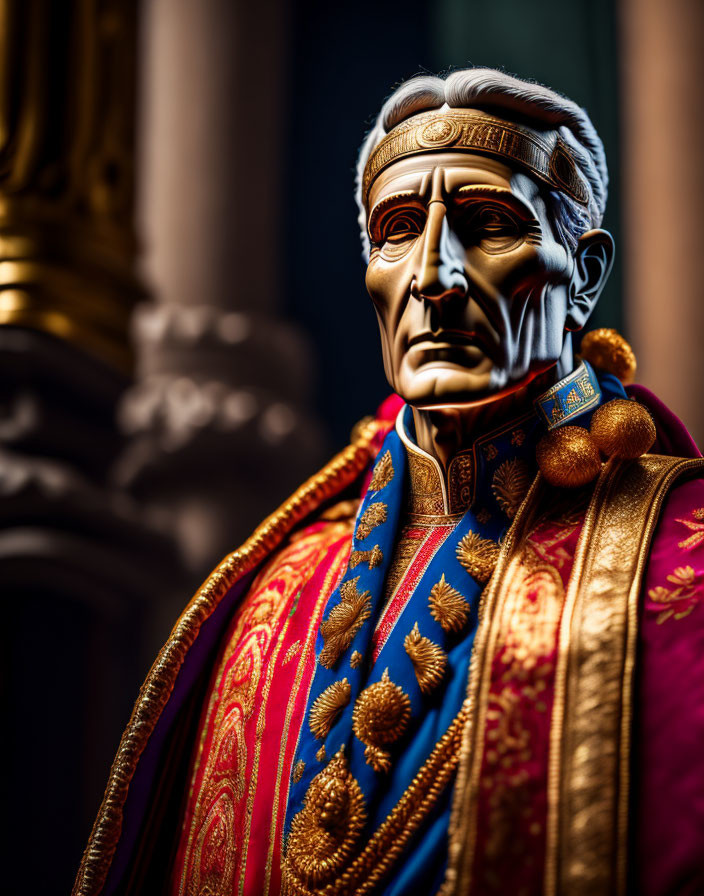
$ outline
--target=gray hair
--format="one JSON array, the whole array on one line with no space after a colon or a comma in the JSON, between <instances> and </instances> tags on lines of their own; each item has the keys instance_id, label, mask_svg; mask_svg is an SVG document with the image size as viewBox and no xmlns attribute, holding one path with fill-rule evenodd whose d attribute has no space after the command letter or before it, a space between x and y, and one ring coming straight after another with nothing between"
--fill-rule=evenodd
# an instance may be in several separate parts
<instances>
[{"instance_id":1,"label":"gray hair","mask_svg":"<svg viewBox=\"0 0 704 896\"><path fill-rule=\"evenodd\" d=\"M578 238L585 232L601 225L607 200L608 174L603 145L585 110L570 100L542 85L522 80L492 69L472 68L453 72L445 77L426 75L419 75L404 82L389 96L364 141L358 155L355 192L364 258L368 261L370 249L366 223L367 216L362 195L362 182L365 166L373 150L394 127L414 115L443 107L458 108L477 108L511 119L512 115L535 129L556 131L569 147L589 186L589 199L585 208L561 191L549 190L547 197L557 237L572 254L576 248Z\"/></svg>"}]
</instances>

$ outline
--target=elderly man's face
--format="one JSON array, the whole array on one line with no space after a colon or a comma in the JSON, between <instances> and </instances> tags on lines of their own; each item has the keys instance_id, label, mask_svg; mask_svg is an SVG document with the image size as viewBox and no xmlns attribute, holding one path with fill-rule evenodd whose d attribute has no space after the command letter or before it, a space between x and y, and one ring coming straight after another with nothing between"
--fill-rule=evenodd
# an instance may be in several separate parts
<instances>
[{"instance_id":1,"label":"elderly man's face","mask_svg":"<svg viewBox=\"0 0 704 896\"><path fill-rule=\"evenodd\" d=\"M525 384L559 360L563 347L575 261L554 235L537 182L502 163L479 155L451 151L414 155L396 161L378 175L370 190L368 225L372 249L365 280L379 318L386 375L393 389L412 405L421 408L454 406L497 398Z\"/></svg>"}]
</instances>

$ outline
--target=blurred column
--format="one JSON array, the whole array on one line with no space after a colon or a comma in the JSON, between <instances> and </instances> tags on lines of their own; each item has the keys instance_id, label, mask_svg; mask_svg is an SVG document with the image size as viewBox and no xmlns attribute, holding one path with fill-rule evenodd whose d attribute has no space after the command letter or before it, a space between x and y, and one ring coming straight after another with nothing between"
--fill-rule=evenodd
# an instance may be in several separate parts
<instances>
[{"instance_id":1,"label":"blurred column","mask_svg":"<svg viewBox=\"0 0 704 896\"><path fill-rule=\"evenodd\" d=\"M3 0L0 4L0 558L0 590L3 618L0 687L3 699L2 800L5 811L2 884L5 892L68 892L97 809L114 752L145 668L152 607L166 601L179 571L179 557L169 540L150 526L148 514L110 484L110 469L123 443L115 422L115 407L129 382L131 363L127 324L134 304L145 295L134 270L135 248L133 206L136 3L128 0Z\"/></svg>"},{"instance_id":2,"label":"blurred column","mask_svg":"<svg viewBox=\"0 0 704 896\"><path fill-rule=\"evenodd\" d=\"M132 444L120 467L121 482L161 511L177 533L185 556L197 577L235 547L325 456L321 433L306 413L311 373L306 346L299 333L279 319L283 206L286 185L281 182L282 157L286 154L286 2L275 0L249 3L224 0L152 0L146 4L142 56L144 91L141 113L141 215L148 275L158 301L141 309L135 321L139 381L124 401L121 418Z\"/></svg>"},{"instance_id":3,"label":"blurred column","mask_svg":"<svg viewBox=\"0 0 704 896\"><path fill-rule=\"evenodd\" d=\"M623 73L623 181L625 193L624 230L626 237L626 311L629 330L639 362L638 380L654 390L683 419L701 445L704 441L704 404L701 397L701 385L704 380L704 301L704 167L701 162L704 140L704 5L700 0L621 0L621 22Z\"/></svg>"}]
</instances>

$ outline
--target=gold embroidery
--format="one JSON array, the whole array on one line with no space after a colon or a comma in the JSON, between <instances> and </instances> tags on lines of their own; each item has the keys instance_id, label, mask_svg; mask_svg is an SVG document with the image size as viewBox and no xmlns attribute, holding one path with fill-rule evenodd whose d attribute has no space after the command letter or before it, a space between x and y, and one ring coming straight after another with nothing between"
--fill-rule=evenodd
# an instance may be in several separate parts
<instances>
[{"instance_id":1,"label":"gold embroidery","mask_svg":"<svg viewBox=\"0 0 704 896\"><path fill-rule=\"evenodd\" d=\"M413 665L416 677L421 691L425 694L430 693L444 677L447 661L446 653L436 644L428 638L421 635L416 621L413 629L406 637L404 641L404 647Z\"/></svg>"},{"instance_id":2,"label":"gold embroidery","mask_svg":"<svg viewBox=\"0 0 704 896\"><path fill-rule=\"evenodd\" d=\"M351 687L348 680L345 678L340 681L333 683L320 694L312 705L309 716L309 725L315 737L322 740L327 736L342 711L349 704L351 693Z\"/></svg>"},{"instance_id":3,"label":"gold embroidery","mask_svg":"<svg viewBox=\"0 0 704 896\"><path fill-rule=\"evenodd\" d=\"M404 529L395 547L394 554L387 573L384 592L387 600L393 595L395 591L422 543L425 534L416 527ZM409 538L408 531L412 533Z\"/></svg>"},{"instance_id":4,"label":"gold embroidery","mask_svg":"<svg viewBox=\"0 0 704 896\"><path fill-rule=\"evenodd\" d=\"M412 837L435 805L440 795L453 777L457 764L463 727L467 719L464 709L455 719L436 746L399 801L363 848L336 880L314 889L306 885L292 873L291 864L287 855L284 867L284 892L293 896L317 896L325 892L326 896L362 896L372 891L394 865Z\"/></svg>"},{"instance_id":5,"label":"gold embroidery","mask_svg":"<svg viewBox=\"0 0 704 896\"><path fill-rule=\"evenodd\" d=\"M326 752L325 745L323 744L316 753L316 760L322 763L326 761L327 757Z\"/></svg>"},{"instance_id":6,"label":"gold embroidery","mask_svg":"<svg viewBox=\"0 0 704 896\"><path fill-rule=\"evenodd\" d=\"M463 513L471 504L473 491L474 469L471 454L463 453L455 456L449 464L447 476L449 495L449 514Z\"/></svg>"},{"instance_id":7,"label":"gold embroidery","mask_svg":"<svg viewBox=\"0 0 704 896\"><path fill-rule=\"evenodd\" d=\"M307 658L314 651L313 634L329 596L333 592L344 572L350 544L345 540L340 545L326 575L309 620L306 636L303 640L306 645L297 665L296 673L288 703L281 740L282 745L287 744L297 695L301 685ZM275 846L278 843L282 820L277 813L272 813L263 889L263 894L269 894ZM282 787L288 788L288 781L283 781L283 770L287 761L286 750L282 748L280 752L272 805L279 805L279 797ZM251 842L251 828L252 814L248 813L248 828L244 839L246 843ZM351 524L354 520L347 520L345 524L351 540ZM256 790L256 781L251 788ZM246 869L246 864L242 869L242 874Z\"/></svg>"},{"instance_id":8,"label":"gold embroidery","mask_svg":"<svg viewBox=\"0 0 704 896\"><path fill-rule=\"evenodd\" d=\"M362 790L348 768L342 747L325 768L313 778L304 799L303 807L292 819L286 858L287 885L295 892L307 892L309 888L320 889L332 881L350 859L366 821L366 812Z\"/></svg>"},{"instance_id":9,"label":"gold embroidery","mask_svg":"<svg viewBox=\"0 0 704 896\"><path fill-rule=\"evenodd\" d=\"M282 665L287 665L293 658L297 656L300 651L301 645L301 641L302 640L298 639L291 644L284 657Z\"/></svg>"},{"instance_id":10,"label":"gold embroidery","mask_svg":"<svg viewBox=\"0 0 704 896\"><path fill-rule=\"evenodd\" d=\"M525 440L525 432L521 429L517 429L512 431L510 440L512 445L520 447Z\"/></svg>"},{"instance_id":11,"label":"gold embroidery","mask_svg":"<svg viewBox=\"0 0 704 896\"><path fill-rule=\"evenodd\" d=\"M500 550L499 545L489 539L483 538L474 532L469 532L462 538L457 547L456 554L461 565L480 583L485 583L490 579L496 565Z\"/></svg>"},{"instance_id":12,"label":"gold embroidery","mask_svg":"<svg viewBox=\"0 0 704 896\"><path fill-rule=\"evenodd\" d=\"M370 606L371 595L369 591L360 593L357 588L358 577L344 583L341 587L341 602L332 609L328 618L321 623L320 631L324 641L324 646L320 656L320 663L327 668L331 668L352 642L355 636L371 613Z\"/></svg>"},{"instance_id":13,"label":"gold embroidery","mask_svg":"<svg viewBox=\"0 0 704 896\"><path fill-rule=\"evenodd\" d=\"M531 477L526 464L518 458L514 458L501 464L494 475L492 486L492 490L501 509L510 519L514 517L531 483Z\"/></svg>"},{"instance_id":14,"label":"gold embroidery","mask_svg":"<svg viewBox=\"0 0 704 896\"><path fill-rule=\"evenodd\" d=\"M387 517L387 507L385 503L381 502L376 502L369 505L361 518L357 527L356 538L361 541L365 540L374 528L386 521Z\"/></svg>"},{"instance_id":15,"label":"gold embroidery","mask_svg":"<svg viewBox=\"0 0 704 896\"><path fill-rule=\"evenodd\" d=\"M363 655L358 651L354 651L350 658L350 664L351 668L356 669L362 665L363 661Z\"/></svg>"},{"instance_id":16,"label":"gold embroidery","mask_svg":"<svg viewBox=\"0 0 704 896\"><path fill-rule=\"evenodd\" d=\"M373 440L380 432L388 430L388 424L377 421L366 421L355 430L353 443L307 481L276 511L263 522L241 548L225 558L195 595L179 618L167 642L154 663L141 691L112 766L102 803L80 866L74 889L75 896L92 896L100 891L109 872L122 830L124 805L138 762L171 694L185 657L203 625L235 582L269 556L305 517L353 483L365 467L373 450Z\"/></svg>"},{"instance_id":17,"label":"gold embroidery","mask_svg":"<svg viewBox=\"0 0 704 896\"><path fill-rule=\"evenodd\" d=\"M701 598L702 588L700 583L696 581L697 577L694 569L690 566L676 568L673 573L667 576L667 581L678 587L671 589L661 586L649 589L648 595L651 600L667 606L657 616L656 624L661 624L671 617L678 620L684 618L690 614Z\"/></svg>"},{"instance_id":18,"label":"gold embroidery","mask_svg":"<svg viewBox=\"0 0 704 896\"><path fill-rule=\"evenodd\" d=\"M441 626L446 632L459 632L466 624L470 609L469 605L461 593L452 587L446 580L443 573L440 580L432 587L429 597L429 606L431 615Z\"/></svg>"},{"instance_id":19,"label":"gold embroidery","mask_svg":"<svg viewBox=\"0 0 704 896\"><path fill-rule=\"evenodd\" d=\"M704 541L704 508L699 508L691 511L692 520L678 519L676 521L685 525L688 529L692 530L694 534L679 542L677 546L681 549L689 551L698 546Z\"/></svg>"},{"instance_id":20,"label":"gold embroidery","mask_svg":"<svg viewBox=\"0 0 704 896\"><path fill-rule=\"evenodd\" d=\"M299 783L303 776L305 769L305 763L303 760L299 760L296 764L293 771L292 779L294 783Z\"/></svg>"},{"instance_id":21,"label":"gold embroidery","mask_svg":"<svg viewBox=\"0 0 704 896\"><path fill-rule=\"evenodd\" d=\"M394 473L391 454L388 450L379 461L374 468L372 478L370 482L369 489L374 491L378 491L386 487L392 481Z\"/></svg>"},{"instance_id":22,"label":"gold embroidery","mask_svg":"<svg viewBox=\"0 0 704 896\"><path fill-rule=\"evenodd\" d=\"M408 501L409 512L414 515L442 515L445 511L442 483L437 469L429 459L413 451L407 451L408 465L409 490Z\"/></svg>"},{"instance_id":23,"label":"gold embroidery","mask_svg":"<svg viewBox=\"0 0 704 896\"><path fill-rule=\"evenodd\" d=\"M349 566L352 570L362 562L368 562L370 570L380 565L383 561L383 553L378 545L375 545L373 549L364 551L352 551L349 562Z\"/></svg>"},{"instance_id":24,"label":"gold embroidery","mask_svg":"<svg viewBox=\"0 0 704 896\"><path fill-rule=\"evenodd\" d=\"M484 508L484 509L480 510L476 515L477 520L480 524L484 525L489 522L491 518L491 514L488 510Z\"/></svg>"},{"instance_id":25,"label":"gold embroidery","mask_svg":"<svg viewBox=\"0 0 704 896\"><path fill-rule=\"evenodd\" d=\"M576 389L573 388L566 397L566 402L570 410L575 406L580 404L581 399L577 393Z\"/></svg>"},{"instance_id":26,"label":"gold embroidery","mask_svg":"<svg viewBox=\"0 0 704 896\"><path fill-rule=\"evenodd\" d=\"M386 668L380 681L370 685L362 691L357 700L352 714L354 735L365 744L365 760L376 772L389 771L391 764L391 756L383 747L396 741L406 730L411 714L410 697L390 679Z\"/></svg>"},{"instance_id":27,"label":"gold embroidery","mask_svg":"<svg viewBox=\"0 0 704 896\"><path fill-rule=\"evenodd\" d=\"M489 443L484 449L487 460L491 462L498 456L498 449L493 443Z\"/></svg>"}]
</instances>

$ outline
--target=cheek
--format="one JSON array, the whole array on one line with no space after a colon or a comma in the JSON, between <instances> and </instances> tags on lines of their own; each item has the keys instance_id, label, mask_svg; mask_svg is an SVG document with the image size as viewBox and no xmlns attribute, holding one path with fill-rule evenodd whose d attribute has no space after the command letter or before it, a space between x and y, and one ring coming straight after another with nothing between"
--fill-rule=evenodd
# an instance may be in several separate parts
<instances>
[{"instance_id":1,"label":"cheek","mask_svg":"<svg viewBox=\"0 0 704 896\"><path fill-rule=\"evenodd\" d=\"M516 249L503 253L491 254L477 250L469 260L475 271L500 294L509 297L531 288L540 287L548 283L556 283L568 275L565 253L558 264L553 253L546 251L543 247L526 243Z\"/></svg>"}]
</instances>

